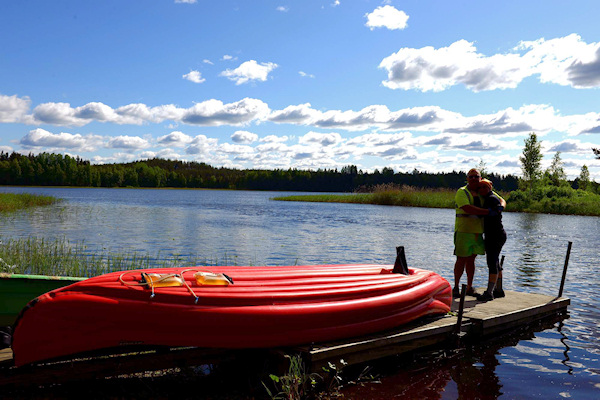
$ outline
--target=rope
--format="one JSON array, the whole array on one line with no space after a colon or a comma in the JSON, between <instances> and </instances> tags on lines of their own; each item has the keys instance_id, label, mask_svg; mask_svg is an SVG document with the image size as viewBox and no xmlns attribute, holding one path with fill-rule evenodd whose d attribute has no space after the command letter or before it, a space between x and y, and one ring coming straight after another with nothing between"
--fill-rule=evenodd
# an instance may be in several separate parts
<instances>
[{"instance_id":1,"label":"rope","mask_svg":"<svg viewBox=\"0 0 600 400\"><path fill-rule=\"evenodd\" d=\"M168 279L176 277L181 279L183 286L185 286L188 291L195 299L194 303L197 304L200 299L186 281L183 275L186 272L192 271L201 272L206 272L213 273L211 272L193 268L189 269L182 270L180 274L175 273L162 276L162 274L159 279L155 281L150 278L145 282L137 282L133 283L127 282L123 280L123 276L127 274L136 273L132 271L124 272L119 276L119 280L123 285L128 286L150 286L151 292L150 298L155 298L155 285ZM143 278L144 273L142 273Z\"/></svg>"}]
</instances>

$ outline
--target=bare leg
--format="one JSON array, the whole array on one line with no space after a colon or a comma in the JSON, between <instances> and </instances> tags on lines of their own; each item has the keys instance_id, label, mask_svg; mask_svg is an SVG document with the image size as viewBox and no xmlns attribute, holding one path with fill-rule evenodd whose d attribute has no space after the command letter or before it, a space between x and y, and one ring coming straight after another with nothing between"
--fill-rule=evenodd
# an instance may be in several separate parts
<instances>
[{"instance_id":1,"label":"bare leg","mask_svg":"<svg viewBox=\"0 0 600 400\"><path fill-rule=\"evenodd\" d=\"M461 257L457 256L454 268L455 288L460 291L459 283L460 285L460 280L462 276L465 269L465 265L468 257Z\"/></svg>"},{"instance_id":2,"label":"bare leg","mask_svg":"<svg viewBox=\"0 0 600 400\"><path fill-rule=\"evenodd\" d=\"M472 287L475 271L475 261L476 255L471 255L473 256L466 257L466 262L467 284L467 291L469 291Z\"/></svg>"}]
</instances>

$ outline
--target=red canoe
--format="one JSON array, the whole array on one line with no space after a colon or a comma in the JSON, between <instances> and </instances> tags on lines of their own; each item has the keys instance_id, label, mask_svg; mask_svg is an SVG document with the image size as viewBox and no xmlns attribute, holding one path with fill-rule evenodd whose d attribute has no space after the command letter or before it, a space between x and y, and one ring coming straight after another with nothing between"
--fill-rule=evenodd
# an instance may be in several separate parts
<instances>
[{"instance_id":1,"label":"red canoe","mask_svg":"<svg viewBox=\"0 0 600 400\"><path fill-rule=\"evenodd\" d=\"M318 265L313 266L259 267L210 267L155 269L111 273L82 281L47 293L32 301L22 312L14 327L12 347L16 366L82 352L132 344L221 348L257 348L287 346L352 337L393 328L425 315L448 313L451 302L451 287L445 279L433 272L411 267L409 275L393 274L391 265ZM216 275L200 273L207 270Z\"/></svg>"}]
</instances>

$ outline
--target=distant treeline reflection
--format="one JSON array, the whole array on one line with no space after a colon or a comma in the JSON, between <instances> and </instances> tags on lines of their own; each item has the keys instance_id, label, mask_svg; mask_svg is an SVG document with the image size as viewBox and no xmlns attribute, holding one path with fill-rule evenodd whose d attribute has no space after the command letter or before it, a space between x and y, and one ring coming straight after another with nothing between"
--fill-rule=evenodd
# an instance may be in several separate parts
<instances>
[{"instance_id":1,"label":"distant treeline reflection","mask_svg":"<svg viewBox=\"0 0 600 400\"><path fill-rule=\"evenodd\" d=\"M0 185L68 186L89 187L135 187L158 188L163 187L295 191L326 192L351 192L383 184L395 184L426 188L458 188L464 185L466 181L465 172L435 173L420 172L415 170L409 173L395 172L389 168L372 172L365 172L352 165L345 166L341 170L335 169L302 170L296 169L277 169L273 170L249 169L216 168L205 163L176 161L156 158L128 163L93 165L89 161L67 155L43 153L37 155L0 152ZM508 192L518 189L518 177L511 175L487 175L494 183L495 189Z\"/></svg>"}]
</instances>

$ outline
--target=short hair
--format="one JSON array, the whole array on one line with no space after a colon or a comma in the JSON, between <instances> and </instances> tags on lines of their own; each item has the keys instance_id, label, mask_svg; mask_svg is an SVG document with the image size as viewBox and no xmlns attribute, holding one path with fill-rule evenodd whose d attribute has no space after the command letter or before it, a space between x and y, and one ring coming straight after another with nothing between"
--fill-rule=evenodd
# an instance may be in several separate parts
<instances>
[{"instance_id":1,"label":"short hair","mask_svg":"<svg viewBox=\"0 0 600 400\"><path fill-rule=\"evenodd\" d=\"M491 191L493 187L493 186L492 182L490 180L483 178L479 183L480 186L487 186Z\"/></svg>"}]
</instances>

